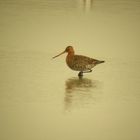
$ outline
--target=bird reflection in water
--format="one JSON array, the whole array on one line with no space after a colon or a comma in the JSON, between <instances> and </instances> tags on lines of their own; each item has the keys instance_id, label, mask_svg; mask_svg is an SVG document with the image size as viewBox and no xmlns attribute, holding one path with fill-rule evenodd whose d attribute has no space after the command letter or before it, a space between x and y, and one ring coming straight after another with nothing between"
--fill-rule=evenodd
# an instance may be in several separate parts
<instances>
[{"instance_id":1,"label":"bird reflection in water","mask_svg":"<svg viewBox=\"0 0 140 140\"><path fill-rule=\"evenodd\" d=\"M94 81L90 79L86 78L71 78L67 80L66 79L65 86L66 86L65 89L65 95L64 100L65 110L69 111L74 108L77 107L75 108L79 107L77 108L85 107L87 105L92 103L92 105L95 101L96 97L95 98L95 93L98 91L94 89L98 89L97 86L98 88L99 81L94 80ZM94 94L94 90L96 91Z\"/></svg>"},{"instance_id":2,"label":"bird reflection in water","mask_svg":"<svg viewBox=\"0 0 140 140\"><path fill-rule=\"evenodd\" d=\"M94 0L81 0L82 6L83 6L83 10L86 12L92 10L93 8L93 6Z\"/></svg>"}]
</instances>

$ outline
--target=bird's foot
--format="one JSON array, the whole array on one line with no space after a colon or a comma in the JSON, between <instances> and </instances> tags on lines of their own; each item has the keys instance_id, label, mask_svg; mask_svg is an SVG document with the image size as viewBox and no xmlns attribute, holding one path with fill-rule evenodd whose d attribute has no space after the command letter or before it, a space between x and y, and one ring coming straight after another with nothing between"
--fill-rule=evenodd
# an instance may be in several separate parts
<instances>
[{"instance_id":1,"label":"bird's foot","mask_svg":"<svg viewBox=\"0 0 140 140\"><path fill-rule=\"evenodd\" d=\"M83 76L83 72L82 71L78 73L78 76L81 77Z\"/></svg>"}]
</instances>

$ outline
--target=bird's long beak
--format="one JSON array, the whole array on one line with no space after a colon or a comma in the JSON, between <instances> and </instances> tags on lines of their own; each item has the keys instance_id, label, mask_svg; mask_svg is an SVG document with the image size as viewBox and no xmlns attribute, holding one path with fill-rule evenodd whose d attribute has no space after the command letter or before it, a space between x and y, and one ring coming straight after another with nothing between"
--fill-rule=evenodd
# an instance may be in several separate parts
<instances>
[{"instance_id":1,"label":"bird's long beak","mask_svg":"<svg viewBox=\"0 0 140 140\"><path fill-rule=\"evenodd\" d=\"M53 59L65 53L67 51L63 51L63 52L51 58L53 58Z\"/></svg>"}]
</instances>

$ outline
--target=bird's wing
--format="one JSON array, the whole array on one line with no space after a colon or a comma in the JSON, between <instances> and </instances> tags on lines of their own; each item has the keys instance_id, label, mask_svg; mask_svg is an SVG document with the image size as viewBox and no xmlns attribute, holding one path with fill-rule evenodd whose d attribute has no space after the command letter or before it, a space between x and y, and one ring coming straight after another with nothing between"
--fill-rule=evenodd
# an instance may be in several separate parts
<instances>
[{"instance_id":1,"label":"bird's wing","mask_svg":"<svg viewBox=\"0 0 140 140\"><path fill-rule=\"evenodd\" d=\"M98 62L99 60L87 57L88 56L79 55L75 55L73 60L74 60L75 63L82 64L84 63L86 65L92 64L96 64L97 60Z\"/></svg>"}]
</instances>

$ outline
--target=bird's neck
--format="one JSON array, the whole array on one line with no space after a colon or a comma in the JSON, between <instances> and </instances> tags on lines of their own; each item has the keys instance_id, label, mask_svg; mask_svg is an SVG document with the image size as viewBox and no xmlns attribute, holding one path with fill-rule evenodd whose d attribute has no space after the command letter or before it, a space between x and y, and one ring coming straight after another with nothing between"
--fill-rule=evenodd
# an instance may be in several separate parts
<instances>
[{"instance_id":1,"label":"bird's neck","mask_svg":"<svg viewBox=\"0 0 140 140\"><path fill-rule=\"evenodd\" d=\"M73 56L74 55L74 51L69 51L67 55L68 56Z\"/></svg>"},{"instance_id":2,"label":"bird's neck","mask_svg":"<svg viewBox=\"0 0 140 140\"><path fill-rule=\"evenodd\" d=\"M69 51L66 58L66 62L69 63L71 61L72 61L74 55L74 51L70 51L70 53Z\"/></svg>"}]
</instances>

